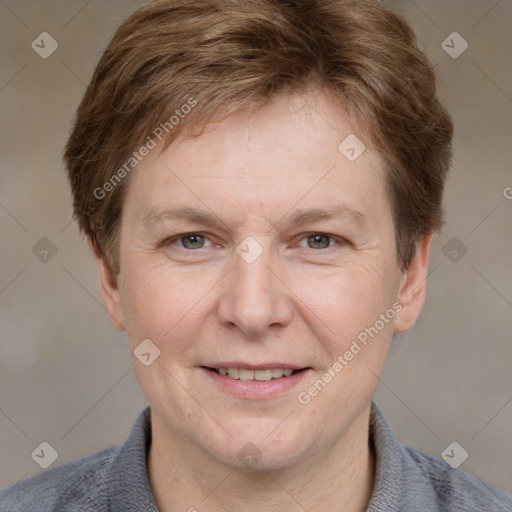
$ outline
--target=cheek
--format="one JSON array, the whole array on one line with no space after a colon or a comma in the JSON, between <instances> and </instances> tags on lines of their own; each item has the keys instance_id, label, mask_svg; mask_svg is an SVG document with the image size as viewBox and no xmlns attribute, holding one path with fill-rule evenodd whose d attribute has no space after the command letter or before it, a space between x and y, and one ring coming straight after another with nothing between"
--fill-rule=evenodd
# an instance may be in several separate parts
<instances>
[{"instance_id":1,"label":"cheek","mask_svg":"<svg viewBox=\"0 0 512 512\"><path fill-rule=\"evenodd\" d=\"M209 306L208 292L218 280L210 279L207 272L202 273L188 274L184 271L176 269L170 269L168 265L152 266L140 264L135 261L125 267L126 271L122 293L124 313L131 337L131 345L136 345L141 339L149 338L163 350L180 351L187 342L186 341L201 324L200 317L204 312L204 308ZM167 343L172 338L172 344Z\"/></svg>"},{"instance_id":2,"label":"cheek","mask_svg":"<svg viewBox=\"0 0 512 512\"><path fill-rule=\"evenodd\" d=\"M392 272L386 273L379 262L372 264L368 262L364 265L355 265L345 268L337 268L328 273L312 273L306 278L297 276L291 286L306 307L317 315L316 324L320 319L333 340L346 341L353 338L364 328L374 324L380 314L384 313L391 307L396 295L395 286L391 277ZM316 315L311 315L312 321Z\"/></svg>"}]
</instances>

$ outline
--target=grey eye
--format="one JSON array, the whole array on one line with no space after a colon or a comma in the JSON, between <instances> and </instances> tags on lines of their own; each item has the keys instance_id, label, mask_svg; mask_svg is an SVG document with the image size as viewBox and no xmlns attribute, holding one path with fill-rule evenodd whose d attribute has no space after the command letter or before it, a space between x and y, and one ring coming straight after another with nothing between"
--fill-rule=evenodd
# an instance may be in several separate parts
<instances>
[{"instance_id":1,"label":"grey eye","mask_svg":"<svg viewBox=\"0 0 512 512\"><path fill-rule=\"evenodd\" d=\"M191 249L196 249L204 247L205 238L203 235L195 234L189 234L180 237L180 241L181 241L184 248Z\"/></svg>"},{"instance_id":2,"label":"grey eye","mask_svg":"<svg viewBox=\"0 0 512 512\"><path fill-rule=\"evenodd\" d=\"M314 248L318 249L329 247L331 239L331 237L327 235L321 234L315 234L307 237L308 245L310 248Z\"/></svg>"}]
</instances>

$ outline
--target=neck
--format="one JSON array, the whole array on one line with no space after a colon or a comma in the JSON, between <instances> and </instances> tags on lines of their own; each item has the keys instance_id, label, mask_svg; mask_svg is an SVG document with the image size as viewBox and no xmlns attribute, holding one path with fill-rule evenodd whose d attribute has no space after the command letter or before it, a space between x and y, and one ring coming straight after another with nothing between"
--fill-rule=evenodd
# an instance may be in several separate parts
<instances>
[{"instance_id":1,"label":"neck","mask_svg":"<svg viewBox=\"0 0 512 512\"><path fill-rule=\"evenodd\" d=\"M311 455L287 468L274 471L251 472L235 469L194 450L187 441L161 429L159 423L152 420L152 442L148 458L148 474L151 488L160 512L170 512L176 510L222 512L240 510L251 512L261 511L263 502L265 512L314 510L320 512L338 510L346 512L362 512L366 510L374 484L375 458L368 436L369 406L351 426L349 431L333 444L326 443L324 450L311 450Z\"/></svg>"}]
</instances>

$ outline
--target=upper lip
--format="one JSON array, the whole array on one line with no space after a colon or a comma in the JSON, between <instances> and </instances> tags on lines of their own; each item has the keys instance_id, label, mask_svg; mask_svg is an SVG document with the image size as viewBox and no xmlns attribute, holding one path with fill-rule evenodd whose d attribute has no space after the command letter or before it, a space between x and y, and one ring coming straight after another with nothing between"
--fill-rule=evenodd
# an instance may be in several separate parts
<instances>
[{"instance_id":1,"label":"upper lip","mask_svg":"<svg viewBox=\"0 0 512 512\"><path fill-rule=\"evenodd\" d=\"M307 368L306 366L303 366L280 362L268 362L256 364L249 364L244 362L236 361L232 361L228 362L221 362L209 363L202 366L209 368L233 368L253 370L280 369L286 369L299 370Z\"/></svg>"}]
</instances>

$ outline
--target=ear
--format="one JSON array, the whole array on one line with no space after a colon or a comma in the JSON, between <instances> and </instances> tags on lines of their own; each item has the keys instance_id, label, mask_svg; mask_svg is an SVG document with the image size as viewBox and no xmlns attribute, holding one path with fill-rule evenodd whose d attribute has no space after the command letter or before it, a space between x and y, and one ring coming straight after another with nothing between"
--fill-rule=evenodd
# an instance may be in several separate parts
<instances>
[{"instance_id":1,"label":"ear","mask_svg":"<svg viewBox=\"0 0 512 512\"><path fill-rule=\"evenodd\" d=\"M96 243L89 239L89 245L93 253L98 271L100 283L100 291L111 321L116 328L122 331L125 331L125 324L121 298L117 282L117 278L106 263Z\"/></svg>"},{"instance_id":2,"label":"ear","mask_svg":"<svg viewBox=\"0 0 512 512\"><path fill-rule=\"evenodd\" d=\"M394 330L395 333L402 333L410 329L416 321L423 307L426 293L426 280L428 273L429 257L431 238L431 233L423 237L417 242L415 255L412 260L407 270L404 272L397 298L403 309L396 315Z\"/></svg>"}]
</instances>

